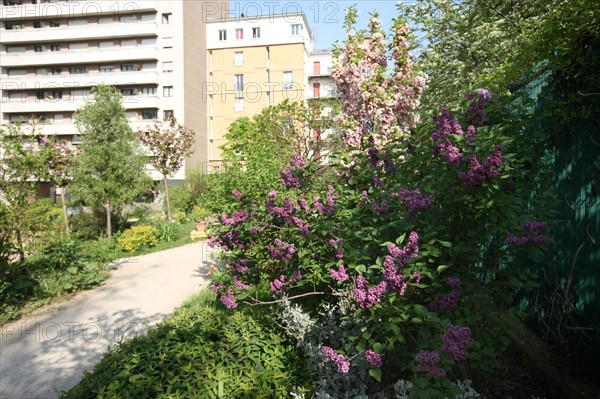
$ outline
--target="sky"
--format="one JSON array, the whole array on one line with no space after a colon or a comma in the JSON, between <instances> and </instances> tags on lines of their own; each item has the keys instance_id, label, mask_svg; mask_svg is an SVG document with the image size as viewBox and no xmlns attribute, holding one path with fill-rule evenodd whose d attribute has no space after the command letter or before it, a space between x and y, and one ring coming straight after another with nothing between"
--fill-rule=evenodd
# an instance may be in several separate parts
<instances>
[{"instance_id":1,"label":"sky","mask_svg":"<svg viewBox=\"0 0 600 399\"><path fill-rule=\"evenodd\" d=\"M379 17L383 22L383 28L389 32L392 18L398 14L397 6L398 0L359 0L355 1L309 0L230 0L230 10L238 15L242 13L248 16L288 13L303 11L312 30L315 40L313 45L314 49L330 48L336 40L342 41L345 37L345 32L342 26L346 8L354 3L359 13L357 24L358 29L366 28L370 11L379 11ZM415 2L410 0L404 0L404 3Z\"/></svg>"}]
</instances>

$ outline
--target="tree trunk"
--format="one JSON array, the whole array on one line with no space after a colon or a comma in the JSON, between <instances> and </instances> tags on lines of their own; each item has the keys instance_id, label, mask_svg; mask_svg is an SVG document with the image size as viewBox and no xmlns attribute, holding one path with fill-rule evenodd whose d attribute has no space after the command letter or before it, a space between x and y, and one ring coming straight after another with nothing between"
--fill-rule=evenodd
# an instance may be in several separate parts
<instances>
[{"instance_id":1,"label":"tree trunk","mask_svg":"<svg viewBox=\"0 0 600 399\"><path fill-rule=\"evenodd\" d=\"M107 202L104 206L106 210L106 215L107 233L107 237L110 239L112 237L112 233L111 214L111 209L110 202Z\"/></svg>"},{"instance_id":2,"label":"tree trunk","mask_svg":"<svg viewBox=\"0 0 600 399\"><path fill-rule=\"evenodd\" d=\"M173 223L172 219L170 203L169 191L168 184L168 180L166 176L163 176L163 182L164 182L167 210L168 223Z\"/></svg>"},{"instance_id":3,"label":"tree trunk","mask_svg":"<svg viewBox=\"0 0 600 399\"><path fill-rule=\"evenodd\" d=\"M66 188L62 187L61 188L61 200L63 212L63 214L65 229L66 234L69 235L70 231L68 219L67 206L66 208L65 194Z\"/></svg>"},{"instance_id":4,"label":"tree trunk","mask_svg":"<svg viewBox=\"0 0 600 399\"><path fill-rule=\"evenodd\" d=\"M22 238L21 231L19 227L17 227L16 230L16 235L18 248L19 256L21 261L25 261L26 256L25 253L24 247L25 245Z\"/></svg>"}]
</instances>

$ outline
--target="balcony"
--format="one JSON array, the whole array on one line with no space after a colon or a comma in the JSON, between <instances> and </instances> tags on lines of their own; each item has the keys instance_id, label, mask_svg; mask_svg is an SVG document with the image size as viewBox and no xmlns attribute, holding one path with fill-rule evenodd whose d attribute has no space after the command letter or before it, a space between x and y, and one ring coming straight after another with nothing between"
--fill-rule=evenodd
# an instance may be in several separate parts
<instances>
[{"instance_id":1,"label":"balcony","mask_svg":"<svg viewBox=\"0 0 600 399\"><path fill-rule=\"evenodd\" d=\"M129 14L140 12L158 11L158 0L146 0L144 1L127 2L115 1L65 1L57 3L53 3L33 4L29 1L23 1L24 4L18 5L0 5L0 19L11 20L36 19L43 16L45 18L54 18L67 16L71 17L100 15Z\"/></svg>"},{"instance_id":2,"label":"balcony","mask_svg":"<svg viewBox=\"0 0 600 399\"><path fill-rule=\"evenodd\" d=\"M27 101L19 100L5 101L1 103L2 113L32 114L36 114L58 112L72 112L85 105L89 102L93 100L93 95L78 97L72 99L48 100L33 100ZM159 108L160 99L156 96L123 96L123 106L128 109Z\"/></svg>"},{"instance_id":3,"label":"balcony","mask_svg":"<svg viewBox=\"0 0 600 399\"><path fill-rule=\"evenodd\" d=\"M86 87L92 87L102 83L113 85L133 85L154 84L158 83L159 76L157 71L122 72L118 70L112 73L99 73L79 75L41 75L19 76L6 76L2 78L2 90L33 90L57 88Z\"/></svg>"},{"instance_id":4,"label":"balcony","mask_svg":"<svg viewBox=\"0 0 600 399\"><path fill-rule=\"evenodd\" d=\"M153 20L149 22L129 23L118 23L102 25L93 24L82 26L49 27L37 29L33 28L10 30L1 30L2 44L21 44L45 42L55 42L79 40L111 39L115 38L132 37L157 36L158 26Z\"/></svg>"},{"instance_id":5,"label":"balcony","mask_svg":"<svg viewBox=\"0 0 600 399\"><path fill-rule=\"evenodd\" d=\"M153 60L158 60L158 48L155 46L136 46L136 47L101 49L96 48L84 50L78 50L54 52L49 51L43 52L5 53L0 56L0 66L5 67L21 67L37 65L55 65L64 64L68 65L98 63L100 59L104 62L109 62Z\"/></svg>"}]
</instances>

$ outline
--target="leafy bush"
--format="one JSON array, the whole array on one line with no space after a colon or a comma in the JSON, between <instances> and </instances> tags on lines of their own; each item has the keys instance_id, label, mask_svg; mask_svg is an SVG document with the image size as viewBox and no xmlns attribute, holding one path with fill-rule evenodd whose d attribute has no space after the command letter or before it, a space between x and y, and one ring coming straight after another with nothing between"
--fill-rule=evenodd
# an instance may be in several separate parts
<instances>
[{"instance_id":1,"label":"leafy bush","mask_svg":"<svg viewBox=\"0 0 600 399\"><path fill-rule=\"evenodd\" d=\"M68 268L78 268L82 263L80 247L78 242L66 236L61 236L54 241L44 250L43 255L48 268L58 270L65 270Z\"/></svg>"},{"instance_id":2,"label":"leafy bush","mask_svg":"<svg viewBox=\"0 0 600 399\"><path fill-rule=\"evenodd\" d=\"M126 252L134 252L145 247L152 247L158 244L158 229L153 226L141 225L139 226L134 226L129 229L125 230L118 240L119 247Z\"/></svg>"},{"instance_id":3,"label":"leafy bush","mask_svg":"<svg viewBox=\"0 0 600 399\"><path fill-rule=\"evenodd\" d=\"M302 374L302 366L292 346L286 343L281 333L269 325L265 325L263 315L247 311L231 314L213 305L215 296L209 290L210 300L205 304L207 294L196 303L179 309L173 317L148 332L147 336L140 336L113 347L95 367L91 373L85 372L82 381L67 392L62 393L62 398L103 397L151 398L159 397L188 398L192 397L205 398L290 398L290 391L307 379Z\"/></svg>"},{"instance_id":4,"label":"leafy bush","mask_svg":"<svg viewBox=\"0 0 600 399\"><path fill-rule=\"evenodd\" d=\"M140 204L142 205L137 205L132 212L128 214L128 218L133 218L137 219L141 221L146 220L149 218L151 211L149 206L145 204Z\"/></svg>"},{"instance_id":5,"label":"leafy bush","mask_svg":"<svg viewBox=\"0 0 600 399\"><path fill-rule=\"evenodd\" d=\"M190 212L192 208L193 204L193 200L191 195L189 191L184 187L180 186L181 187L169 187L169 195L172 212L174 213L178 211L186 213ZM167 212L166 205L166 199L164 199L163 204L163 209L165 213ZM164 198L164 191L163 196Z\"/></svg>"},{"instance_id":6,"label":"leafy bush","mask_svg":"<svg viewBox=\"0 0 600 399\"><path fill-rule=\"evenodd\" d=\"M100 238L93 241L85 241L81 243L81 253L84 258L90 261L105 264L109 263L118 257L117 250L115 244L115 240L106 238Z\"/></svg>"},{"instance_id":7,"label":"leafy bush","mask_svg":"<svg viewBox=\"0 0 600 399\"><path fill-rule=\"evenodd\" d=\"M176 225L169 223L162 223L158 225L158 237L161 242L173 242L177 240L180 236L179 232Z\"/></svg>"},{"instance_id":8,"label":"leafy bush","mask_svg":"<svg viewBox=\"0 0 600 399\"><path fill-rule=\"evenodd\" d=\"M214 213L211 212L211 211L199 205L195 205L192 210L191 215L192 218L196 221L201 221L205 220Z\"/></svg>"}]
</instances>

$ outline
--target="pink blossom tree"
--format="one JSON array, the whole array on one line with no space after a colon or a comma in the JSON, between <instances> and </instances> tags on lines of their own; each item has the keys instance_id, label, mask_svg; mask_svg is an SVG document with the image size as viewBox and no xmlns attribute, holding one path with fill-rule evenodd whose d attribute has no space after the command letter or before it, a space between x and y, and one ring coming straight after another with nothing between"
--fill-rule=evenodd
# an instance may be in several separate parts
<instances>
[{"instance_id":1,"label":"pink blossom tree","mask_svg":"<svg viewBox=\"0 0 600 399\"><path fill-rule=\"evenodd\" d=\"M150 160L151 165L163 175L163 181L165 189L168 221L172 222L168 183L168 178L177 172L182 166L184 159L191 155L194 141L194 136L193 131L180 124L172 115L169 119L164 120L156 119L153 124L149 126L144 130L138 131L140 139L145 146L149 148L152 153Z\"/></svg>"},{"instance_id":2,"label":"pink blossom tree","mask_svg":"<svg viewBox=\"0 0 600 399\"><path fill-rule=\"evenodd\" d=\"M410 43L407 37L409 32L407 23L400 17L394 19L392 29L395 34L388 47L381 22L375 12L370 20L368 32L354 30L357 14L355 8L348 8L345 26L348 36L343 45L335 49L336 63L332 76L341 96L342 110L338 117L342 140L347 146L362 149L367 148L369 136L378 145L383 145L400 138L416 126L419 118L416 112L425 84L425 76L414 69L409 51Z\"/></svg>"}]
</instances>

